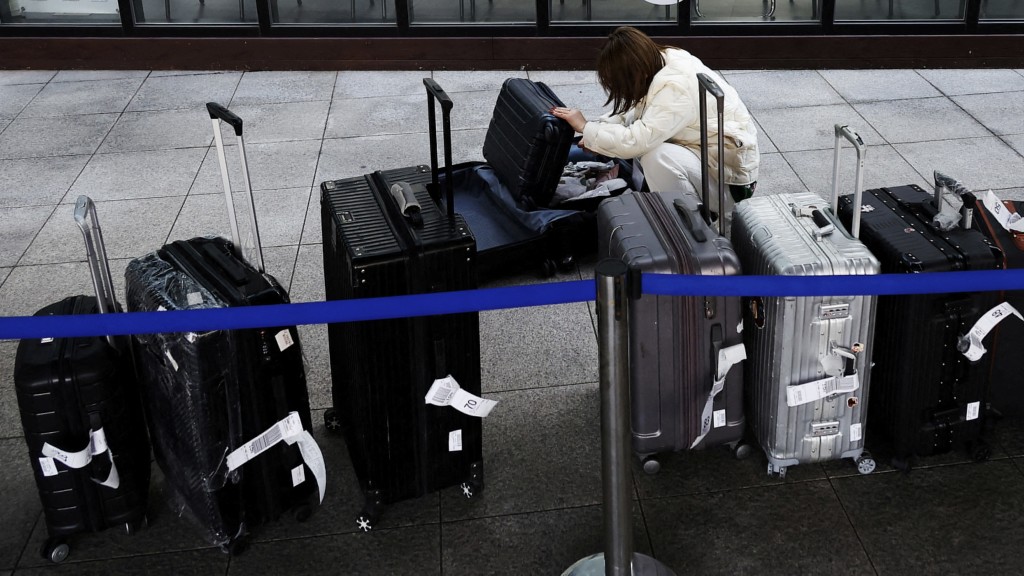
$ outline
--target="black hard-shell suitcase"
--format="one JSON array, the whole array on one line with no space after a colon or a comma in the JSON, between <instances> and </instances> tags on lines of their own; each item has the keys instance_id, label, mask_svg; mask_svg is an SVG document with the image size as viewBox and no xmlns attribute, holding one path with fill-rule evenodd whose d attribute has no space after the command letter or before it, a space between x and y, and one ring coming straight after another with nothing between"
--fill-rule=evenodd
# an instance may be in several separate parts
<instances>
[{"instance_id":1,"label":"black hard-shell suitcase","mask_svg":"<svg viewBox=\"0 0 1024 576\"><path fill-rule=\"evenodd\" d=\"M634 303L630 313L629 358L633 448L649 474L660 469L655 454L730 443L740 457L751 451L740 442L745 432L742 361L746 356L740 331L742 320L739 297L684 297L643 295ZM729 240L721 235L721 218L716 228L708 214L707 121L702 121L703 203L686 192L632 192L604 201L598 210L599 256L622 259L630 268L647 273L714 275L740 275L740 262ZM716 96L720 126L724 94L708 76L699 75L702 115L706 114L706 89ZM719 183L718 194L724 195L724 187Z\"/></svg>"},{"instance_id":2,"label":"black hard-shell suitcase","mask_svg":"<svg viewBox=\"0 0 1024 576\"><path fill-rule=\"evenodd\" d=\"M998 331L989 347L989 352L992 356L990 377L991 407L1002 416L1024 417L1024 392L1020 387L1019 356L1024 347L1024 322L1011 318L999 324ZM1024 268L1024 233L1011 231L1002 226L984 202L979 201L974 224L1004 253L1004 266L1007 270ZM1024 315L1024 291L1007 291L1000 293L1000 301L1006 301ZM1002 200L1003 209L1009 213L1024 214L1024 201Z\"/></svg>"},{"instance_id":3,"label":"black hard-shell suitcase","mask_svg":"<svg viewBox=\"0 0 1024 576\"><path fill-rule=\"evenodd\" d=\"M150 446L127 340L111 337L25 339L19 343L15 362L14 381L26 440L42 504L49 537L42 550L43 557L59 563L69 555L68 535L123 525L128 534L145 524L150 476ZM117 311L102 235L91 199L80 195L73 214L84 234L96 296L72 296L41 309L36 316L107 313Z\"/></svg>"},{"instance_id":4,"label":"black hard-shell suitcase","mask_svg":"<svg viewBox=\"0 0 1024 576\"><path fill-rule=\"evenodd\" d=\"M869 432L892 441L894 467L909 469L913 457L945 453L960 444L977 460L987 459L991 451L981 437L986 413L991 355L985 355L979 362L971 362L958 349L958 344L979 318L997 304L997 294L989 292L879 296L872 375L872 397L868 420ZM979 232L958 225L945 233L932 225L937 199L917 185L905 185L864 191L860 237L881 263L883 273L924 273L940 271L997 269L1003 266L1003 253ZM848 226L853 212L851 196L840 197L840 217Z\"/></svg>"},{"instance_id":5,"label":"black hard-shell suitcase","mask_svg":"<svg viewBox=\"0 0 1024 576\"><path fill-rule=\"evenodd\" d=\"M325 416L328 429L342 432L367 501L356 520L360 530L370 530L387 504L458 485L469 498L483 489L481 420L446 406L427 405L425 398L436 379L452 376L463 391L480 395L479 314L473 313L334 324L328 325L334 405ZM477 288L476 241L449 195L444 210L421 182L431 171L413 167L321 183L321 196L326 296L328 300L392 296Z\"/></svg>"},{"instance_id":6,"label":"black hard-shell suitcase","mask_svg":"<svg viewBox=\"0 0 1024 576\"><path fill-rule=\"evenodd\" d=\"M505 80L499 93L483 145L483 156L507 186L515 199L520 200L532 208L548 206L566 164L574 134L573 129L565 122L551 114L552 107L563 107L564 104L546 84L522 78L510 78Z\"/></svg>"},{"instance_id":7,"label":"black hard-shell suitcase","mask_svg":"<svg viewBox=\"0 0 1024 576\"><path fill-rule=\"evenodd\" d=\"M156 461L179 499L177 504L201 525L207 539L227 552L237 553L245 546L250 529L290 513L299 521L307 519L322 500L324 477L322 457L310 434L311 420L300 341L295 326L135 336L135 353ZM126 288L129 311L204 309L289 303L287 292L264 270L250 186L246 185L256 250L257 268L243 258L236 222L231 218L234 242L212 237L173 242L128 264L126 271ZM234 125L242 157L241 120L219 105L209 104L219 153L223 161L223 146L219 131L219 119Z\"/></svg>"}]
</instances>

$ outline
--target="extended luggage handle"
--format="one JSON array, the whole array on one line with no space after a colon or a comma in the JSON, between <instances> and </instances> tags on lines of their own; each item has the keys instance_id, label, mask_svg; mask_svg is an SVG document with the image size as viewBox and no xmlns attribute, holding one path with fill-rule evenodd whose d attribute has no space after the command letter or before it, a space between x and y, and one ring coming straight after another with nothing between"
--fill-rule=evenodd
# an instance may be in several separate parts
<instances>
[{"instance_id":1,"label":"extended luggage handle","mask_svg":"<svg viewBox=\"0 0 1024 576\"><path fill-rule=\"evenodd\" d=\"M724 187L724 163L725 159L723 127L724 121L724 92L718 84L708 75L704 73L698 73L697 78L699 86L700 140L702 172L701 176L702 200L707 210L707 215L710 219L710 207L709 200L710 189L708 139L707 96L710 92L716 101L717 116L718 174L718 231L720 235L724 235L724 223L726 209ZM709 219L707 224L712 225Z\"/></svg>"},{"instance_id":2,"label":"extended luggage handle","mask_svg":"<svg viewBox=\"0 0 1024 576\"><path fill-rule=\"evenodd\" d=\"M80 195L77 200L72 214L83 234L89 267L100 313L116 312L117 304L106 250L94 203L87 195ZM112 346L116 346L113 336L107 334L106 339Z\"/></svg>"},{"instance_id":3,"label":"extended luggage handle","mask_svg":"<svg viewBox=\"0 0 1024 576\"><path fill-rule=\"evenodd\" d=\"M436 137L436 121L435 100L441 105L445 168L445 188L448 219L453 219L455 214L454 207L454 190L452 166L451 125L450 117L453 104L451 99L435 80L427 77L422 80L427 92L428 119L430 138L431 172L432 183L436 191L439 185L438 155Z\"/></svg>"},{"instance_id":4,"label":"extended luggage handle","mask_svg":"<svg viewBox=\"0 0 1024 576\"><path fill-rule=\"evenodd\" d=\"M228 123L234 130L238 142L240 164L246 195L248 199L250 210L250 223L253 233L257 261L253 263L261 274L265 272L265 266L257 220L255 204L248 167L243 136L243 123L242 119L220 104L213 102L208 102L206 106L213 125L214 136L221 173L222 182L225 190L225 198L234 249L241 260L245 260L236 216L227 163L225 158L224 145L219 125L221 121Z\"/></svg>"},{"instance_id":5,"label":"extended luggage handle","mask_svg":"<svg viewBox=\"0 0 1024 576\"><path fill-rule=\"evenodd\" d=\"M860 136L847 125L834 124L835 136L834 161L832 183L832 208L834 214L838 214L839 188L840 154L842 146L842 140L845 139L852 144L856 152L857 160L855 180L855 188L853 202L850 232L855 238L859 238L863 189L864 159L866 155L866 146Z\"/></svg>"}]
</instances>

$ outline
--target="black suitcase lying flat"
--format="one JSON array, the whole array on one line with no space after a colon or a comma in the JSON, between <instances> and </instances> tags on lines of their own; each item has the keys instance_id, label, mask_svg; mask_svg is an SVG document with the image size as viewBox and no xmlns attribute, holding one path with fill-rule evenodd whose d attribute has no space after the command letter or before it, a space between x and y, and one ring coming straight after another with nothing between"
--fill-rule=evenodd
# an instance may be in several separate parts
<instances>
[{"instance_id":1,"label":"black suitcase lying flat","mask_svg":"<svg viewBox=\"0 0 1024 576\"><path fill-rule=\"evenodd\" d=\"M183 507L205 529L207 539L229 553L243 549L249 529L292 512L299 521L307 519L322 499L323 481L322 456L309 434L311 420L301 348L295 326L272 328L136 335L135 352L156 460ZM259 269L253 267L239 255L237 225L231 225L235 244L221 238L200 238L173 242L154 252L130 262L126 270L126 288L129 311L181 310L280 304L289 302L287 292L264 269L257 230L255 235ZM217 105L210 105L211 117L234 123L242 150L241 120ZM256 230L251 190L247 185L252 226ZM215 137L222 155L223 149L218 130Z\"/></svg>"},{"instance_id":2,"label":"black suitcase lying flat","mask_svg":"<svg viewBox=\"0 0 1024 576\"><path fill-rule=\"evenodd\" d=\"M100 337L25 339L19 343L15 362L14 379L23 427L42 504L49 537L42 550L43 556L57 563L65 559L70 550L65 538L79 532L94 531L121 525L129 534L145 524L150 476L150 447L137 385L126 340ZM81 195L75 207L75 216L85 235L91 271L98 296L73 296L43 308L36 315L92 314L117 311L100 230L91 200ZM110 451L103 450L101 437Z\"/></svg>"},{"instance_id":3,"label":"black suitcase lying flat","mask_svg":"<svg viewBox=\"0 0 1024 576\"><path fill-rule=\"evenodd\" d=\"M341 430L367 502L357 520L359 528L369 530L378 519L385 505L460 484L466 497L483 489L481 420L446 406L427 405L424 399L435 380L451 375L464 391L480 395L479 314L465 314L332 324L328 325L334 405L326 416L328 429ZM321 183L321 197L326 298L330 300L389 296L476 289L476 243L461 215L442 210L421 183L423 169L410 168ZM392 193L392 181L413 182L407 189L421 209L403 213Z\"/></svg>"},{"instance_id":4,"label":"black suitcase lying flat","mask_svg":"<svg viewBox=\"0 0 1024 576\"><path fill-rule=\"evenodd\" d=\"M911 457L945 453L956 445L964 445L975 460L986 460L991 452L981 437L987 409L990 354L973 364L957 348L958 343L980 317L998 303L997 294L989 292L971 293L879 296L872 376L871 409L868 416L869 432L893 441L894 467L909 469ZM1003 255L978 230L966 230L958 226L944 233L931 226L935 202L932 195L915 185L865 190L862 210L861 239L881 262L883 273L925 273L939 271L996 269L1003 267ZM852 207L851 196L840 197L840 214L845 225L850 223Z\"/></svg>"}]
</instances>

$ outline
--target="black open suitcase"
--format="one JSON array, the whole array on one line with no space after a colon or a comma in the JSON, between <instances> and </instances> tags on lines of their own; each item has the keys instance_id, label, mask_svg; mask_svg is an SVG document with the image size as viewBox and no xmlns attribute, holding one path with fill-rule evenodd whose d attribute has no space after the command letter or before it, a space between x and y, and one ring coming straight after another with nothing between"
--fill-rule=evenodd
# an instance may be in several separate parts
<instances>
[{"instance_id":1,"label":"black open suitcase","mask_svg":"<svg viewBox=\"0 0 1024 576\"><path fill-rule=\"evenodd\" d=\"M156 460L178 499L178 505L203 527L207 540L232 554L243 550L251 529L291 512L298 521L306 520L322 500L324 475L322 456L308 432L312 428L301 347L295 326L268 328L140 335L134 338L136 359ZM229 185L226 189L234 243L211 236L174 242L129 263L126 272L126 291L129 311L187 310L289 303L288 294L272 276L265 273L244 154L240 118L218 105L208 104L223 174L227 174L218 122L223 119L234 126L243 163L257 267L244 260Z\"/></svg>"},{"instance_id":2,"label":"black open suitcase","mask_svg":"<svg viewBox=\"0 0 1024 576\"><path fill-rule=\"evenodd\" d=\"M77 533L121 526L130 534L145 524L150 476L150 446L127 338L91 337L27 339L20 341L16 355L14 378L21 418L49 536L41 551L44 557L61 563L71 551L66 538ZM118 311L101 232L91 199L80 195L73 213L84 235L96 296L72 296L38 310L36 316L108 313Z\"/></svg>"},{"instance_id":3,"label":"black open suitcase","mask_svg":"<svg viewBox=\"0 0 1024 576\"><path fill-rule=\"evenodd\" d=\"M369 531L378 520L386 505L460 484L467 498L483 490L482 427L480 418L464 414L451 407L425 404L425 397L436 379L452 376L464 391L480 395L479 314L471 313L332 324L328 326L334 407L325 414L327 429L343 433L357 477L367 499L356 520L360 530ZM412 167L321 183L321 198L326 296L328 300L379 297L473 289L477 288L477 244L462 215L456 214L450 194L443 209L424 184L430 182L430 168ZM439 90L428 97L433 111L435 96L441 101L447 125L451 101ZM451 441L457 436L461 445L456 449Z\"/></svg>"},{"instance_id":4,"label":"black open suitcase","mask_svg":"<svg viewBox=\"0 0 1024 576\"><path fill-rule=\"evenodd\" d=\"M955 446L964 446L974 460L987 460L991 451L982 438L989 391L990 353L972 363L958 349L958 344L979 318L998 303L998 293L987 292L879 296L868 423L870 434L892 441L894 467L908 471L913 457L945 453ZM864 191L860 237L881 263L883 273L923 273L943 271L996 269L1003 267L1003 253L978 231L957 226L945 233L931 224L939 199L916 185L906 185ZM840 197L840 215L844 224L850 226L853 206L852 195Z\"/></svg>"}]
</instances>

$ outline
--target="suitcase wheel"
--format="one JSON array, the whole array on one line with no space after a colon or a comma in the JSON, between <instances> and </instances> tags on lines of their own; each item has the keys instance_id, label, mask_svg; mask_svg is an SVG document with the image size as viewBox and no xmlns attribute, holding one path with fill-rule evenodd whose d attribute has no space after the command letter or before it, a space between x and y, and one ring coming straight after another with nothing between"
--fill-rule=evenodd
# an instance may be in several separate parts
<instances>
[{"instance_id":1,"label":"suitcase wheel","mask_svg":"<svg viewBox=\"0 0 1024 576\"><path fill-rule=\"evenodd\" d=\"M41 551L43 558L47 559L54 563L61 563L67 558L70 552L70 546L62 539L48 538L44 544Z\"/></svg>"},{"instance_id":2,"label":"suitcase wheel","mask_svg":"<svg viewBox=\"0 0 1024 576\"><path fill-rule=\"evenodd\" d=\"M480 483L473 481L465 481L460 486L462 493L467 499L471 499L482 491L483 487Z\"/></svg>"},{"instance_id":3,"label":"suitcase wheel","mask_svg":"<svg viewBox=\"0 0 1024 576\"><path fill-rule=\"evenodd\" d=\"M754 451L752 445L745 442L739 441L730 446L734 457L738 460L744 460L752 455Z\"/></svg>"},{"instance_id":4,"label":"suitcase wheel","mask_svg":"<svg viewBox=\"0 0 1024 576\"><path fill-rule=\"evenodd\" d=\"M654 455L650 455L641 458L641 465L645 474L650 475L654 475L658 473L661 467L659 460Z\"/></svg>"},{"instance_id":5,"label":"suitcase wheel","mask_svg":"<svg viewBox=\"0 0 1024 576\"><path fill-rule=\"evenodd\" d=\"M971 458L976 462L983 462L988 460L991 455L991 449L987 443L982 440L977 440L968 444L967 448Z\"/></svg>"},{"instance_id":6,"label":"suitcase wheel","mask_svg":"<svg viewBox=\"0 0 1024 576\"><path fill-rule=\"evenodd\" d=\"M541 278L544 279L550 278L554 276L556 272L556 265L554 261L550 259L545 259L541 264L541 268L539 272Z\"/></svg>"},{"instance_id":7,"label":"suitcase wheel","mask_svg":"<svg viewBox=\"0 0 1024 576\"><path fill-rule=\"evenodd\" d=\"M300 523L308 521L312 515L313 511L312 507L308 505L299 505L293 512L293 516L296 521Z\"/></svg>"},{"instance_id":8,"label":"suitcase wheel","mask_svg":"<svg viewBox=\"0 0 1024 576\"><path fill-rule=\"evenodd\" d=\"M770 477L777 473L780 479L784 479L786 475L786 466L777 466L769 462L768 465L767 472Z\"/></svg>"},{"instance_id":9,"label":"suitcase wheel","mask_svg":"<svg viewBox=\"0 0 1024 576\"><path fill-rule=\"evenodd\" d=\"M864 451L855 461L859 473L863 475L868 475L875 471L877 465L873 457Z\"/></svg>"},{"instance_id":10,"label":"suitcase wheel","mask_svg":"<svg viewBox=\"0 0 1024 576\"><path fill-rule=\"evenodd\" d=\"M899 458L895 457L891 460L891 464L893 468L904 473L909 473L912 467L909 458Z\"/></svg>"},{"instance_id":11,"label":"suitcase wheel","mask_svg":"<svg viewBox=\"0 0 1024 576\"><path fill-rule=\"evenodd\" d=\"M125 535L131 536L140 530L148 527L148 517L144 515L143 517L133 522L129 522L124 524Z\"/></svg>"},{"instance_id":12,"label":"suitcase wheel","mask_svg":"<svg viewBox=\"0 0 1024 576\"><path fill-rule=\"evenodd\" d=\"M365 511L356 518L357 527L364 532L368 532L372 530L373 526L377 523L378 519L377 515Z\"/></svg>"},{"instance_id":13,"label":"suitcase wheel","mask_svg":"<svg viewBox=\"0 0 1024 576\"><path fill-rule=\"evenodd\" d=\"M336 411L334 408L328 408L324 414L324 422L326 431L335 434L340 433L341 429L341 423Z\"/></svg>"}]
</instances>

